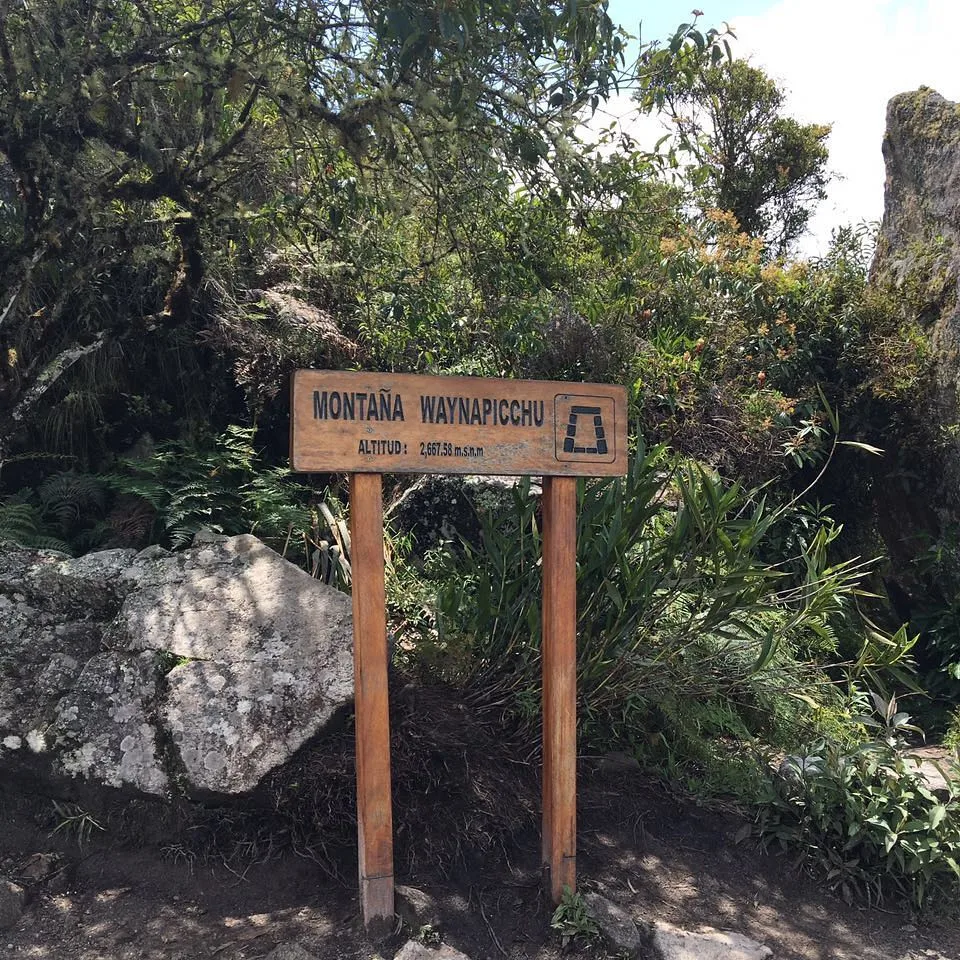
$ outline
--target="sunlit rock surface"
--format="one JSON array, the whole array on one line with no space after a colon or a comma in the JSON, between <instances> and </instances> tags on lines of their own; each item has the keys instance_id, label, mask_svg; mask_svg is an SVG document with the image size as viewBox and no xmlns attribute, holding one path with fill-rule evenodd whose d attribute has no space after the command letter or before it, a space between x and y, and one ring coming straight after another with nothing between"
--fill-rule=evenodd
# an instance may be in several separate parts
<instances>
[{"instance_id":1,"label":"sunlit rock surface","mask_svg":"<svg viewBox=\"0 0 960 960\"><path fill-rule=\"evenodd\" d=\"M72 559L53 553L0 546L0 768L52 778L74 778L151 795L241 794L253 790L265 775L282 764L352 699L353 683L350 600L313 579L252 536L206 537L184 552L113 550Z\"/></svg>"}]
</instances>

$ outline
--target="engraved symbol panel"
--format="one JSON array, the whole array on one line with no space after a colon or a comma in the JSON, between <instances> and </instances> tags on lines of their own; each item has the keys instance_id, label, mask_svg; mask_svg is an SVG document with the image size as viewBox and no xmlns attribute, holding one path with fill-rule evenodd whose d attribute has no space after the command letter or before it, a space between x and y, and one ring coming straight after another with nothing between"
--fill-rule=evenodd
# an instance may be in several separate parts
<instances>
[{"instance_id":1,"label":"engraved symbol panel","mask_svg":"<svg viewBox=\"0 0 960 960\"><path fill-rule=\"evenodd\" d=\"M555 453L558 461L612 462L616 456L615 403L611 397L564 394L555 396Z\"/></svg>"}]
</instances>

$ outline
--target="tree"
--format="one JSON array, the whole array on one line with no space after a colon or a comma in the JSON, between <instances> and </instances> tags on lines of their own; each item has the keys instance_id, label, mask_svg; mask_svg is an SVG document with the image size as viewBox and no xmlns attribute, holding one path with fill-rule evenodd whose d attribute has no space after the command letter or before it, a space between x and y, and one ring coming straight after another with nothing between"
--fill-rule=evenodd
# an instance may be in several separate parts
<instances>
[{"instance_id":1,"label":"tree","mask_svg":"<svg viewBox=\"0 0 960 960\"><path fill-rule=\"evenodd\" d=\"M817 201L823 199L829 178L827 169L829 125L801 123L783 114L785 95L767 74L742 59L716 63L701 58L697 69L686 75L674 73L675 85L669 88L664 100L678 133L679 147L694 159L688 172L703 204L732 212L744 233L765 238L775 255L783 255L804 232Z\"/></svg>"},{"instance_id":2,"label":"tree","mask_svg":"<svg viewBox=\"0 0 960 960\"><path fill-rule=\"evenodd\" d=\"M398 183L438 209L453 192L480 203L485 190L548 183L551 164L571 162L570 143L581 112L610 90L623 59L623 42L600 3L474 0L453 4L419 0L197 0L39 0L30 4L0 0L0 469L15 441L68 390L67 383L98 365L135 380L138 368L156 378L167 357L191 355L203 326L203 293L213 285L231 293L252 283L267 253L281 244L318 258L324 244L348 231L349 197L362 193L385 205L394 203ZM182 383L201 379L210 356L170 375Z\"/></svg>"}]
</instances>

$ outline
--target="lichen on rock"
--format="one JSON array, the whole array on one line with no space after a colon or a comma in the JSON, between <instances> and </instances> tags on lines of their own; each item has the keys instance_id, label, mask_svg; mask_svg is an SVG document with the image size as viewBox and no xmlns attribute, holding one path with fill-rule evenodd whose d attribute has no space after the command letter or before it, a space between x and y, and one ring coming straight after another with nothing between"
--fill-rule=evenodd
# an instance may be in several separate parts
<instances>
[{"instance_id":1,"label":"lichen on rock","mask_svg":"<svg viewBox=\"0 0 960 960\"><path fill-rule=\"evenodd\" d=\"M73 778L153 796L245 793L286 760L352 699L352 625L349 599L281 558L253 536L200 538L195 546L176 555L161 551L106 551L75 559L38 551L0 550L0 768Z\"/></svg>"}]
</instances>

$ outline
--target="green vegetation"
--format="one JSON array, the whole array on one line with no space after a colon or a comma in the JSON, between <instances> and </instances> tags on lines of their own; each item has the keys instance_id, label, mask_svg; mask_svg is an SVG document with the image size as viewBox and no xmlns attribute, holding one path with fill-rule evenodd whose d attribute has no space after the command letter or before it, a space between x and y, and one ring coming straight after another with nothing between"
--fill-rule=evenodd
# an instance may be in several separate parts
<instances>
[{"instance_id":1,"label":"green vegetation","mask_svg":"<svg viewBox=\"0 0 960 960\"><path fill-rule=\"evenodd\" d=\"M680 71L664 95L677 130L680 149L693 160L686 172L702 204L731 212L745 234L766 238L772 253L783 255L804 232L815 203L826 196L829 125L802 124L783 114L785 94L763 71L741 60L714 62L700 55L695 63Z\"/></svg>"},{"instance_id":2,"label":"green vegetation","mask_svg":"<svg viewBox=\"0 0 960 960\"><path fill-rule=\"evenodd\" d=\"M597 923L591 916L586 903L580 895L565 887L563 896L551 919L551 928L559 934L564 948L574 937L595 938L599 936L599 929Z\"/></svg>"},{"instance_id":3,"label":"green vegetation","mask_svg":"<svg viewBox=\"0 0 960 960\"><path fill-rule=\"evenodd\" d=\"M885 701L875 695L876 716L862 716L861 721L874 729L876 738L850 748L822 740L799 757L788 757L781 766L781 773L761 799L759 822L763 838L789 850L800 849L814 865L830 888L839 891L848 901L860 898L876 903L888 894L919 909L932 903L942 908L951 906L960 872L960 805L953 790L945 800L937 797L905 753L905 733L916 732L907 714L899 712L895 696Z\"/></svg>"},{"instance_id":4,"label":"green vegetation","mask_svg":"<svg viewBox=\"0 0 960 960\"><path fill-rule=\"evenodd\" d=\"M579 712L584 750L623 749L706 800L729 796L757 813L762 835L803 854L842 894L875 899L894 892L918 906L956 894L956 804L935 800L905 765L902 739L918 735L885 706L880 740L864 703L911 694L934 721L954 711L960 677L958 546L950 529L918 536L894 562L927 586L924 605L904 611L884 585L894 506L918 503L917 463L935 463L947 440L931 420L931 350L921 317L905 312L900 293L866 281L874 240L870 230L842 229L820 259L787 258L825 186L827 128L786 117L781 90L757 69L729 59L722 34L686 23L669 42L632 48L599 3L302 3L45 0L17 7L0 3L0 540L76 553L107 546L183 548L200 529L255 534L323 581L349 589L350 553L342 478L292 478L286 468L289 373L299 365L613 381L630 386L632 467L626 480L582 483L579 493ZM428 683L456 684L483 721L535 741L539 702L540 506L525 481L485 521L480 546L456 539L418 555L405 530L391 531L388 600L398 668ZM660 154L608 129L591 144L582 122L615 90L631 91L642 108L674 111L680 138ZM556 919L562 932L588 932L573 899ZM797 776L773 775L772 758L800 757ZM936 287L937 251L916 288Z\"/></svg>"}]
</instances>

